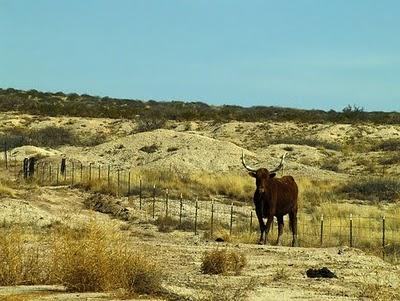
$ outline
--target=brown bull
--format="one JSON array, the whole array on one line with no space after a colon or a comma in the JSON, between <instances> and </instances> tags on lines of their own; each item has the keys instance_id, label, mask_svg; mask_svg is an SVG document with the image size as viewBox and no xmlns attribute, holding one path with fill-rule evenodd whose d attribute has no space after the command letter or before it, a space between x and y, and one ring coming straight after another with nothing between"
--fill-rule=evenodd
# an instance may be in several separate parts
<instances>
[{"instance_id":1,"label":"brown bull","mask_svg":"<svg viewBox=\"0 0 400 301\"><path fill-rule=\"evenodd\" d=\"M259 243L267 244L267 240L273 218L275 216L277 217L278 225L278 235L277 244L281 246L282 240L283 228L284 224L283 219L284 215L289 214L289 226L293 235L292 246L297 246L297 214L298 206L297 202L298 196L298 188L296 183L292 176L284 176L280 178L276 177L276 172L282 168L286 153L283 155L279 166L271 171L265 168L254 169L246 165L243 152L242 153L242 163L249 173L249 175L256 179L256 190L254 194L254 201L257 217L259 222L261 235L260 236ZM264 218L267 218L267 224L264 223Z\"/></svg>"}]
</instances>

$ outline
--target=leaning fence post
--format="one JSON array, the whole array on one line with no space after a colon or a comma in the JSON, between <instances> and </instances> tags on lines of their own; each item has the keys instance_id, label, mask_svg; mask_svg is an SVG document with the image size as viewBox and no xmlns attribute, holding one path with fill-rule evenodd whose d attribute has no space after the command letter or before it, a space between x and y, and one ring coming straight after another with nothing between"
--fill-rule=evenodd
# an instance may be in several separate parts
<instances>
[{"instance_id":1,"label":"leaning fence post","mask_svg":"<svg viewBox=\"0 0 400 301\"><path fill-rule=\"evenodd\" d=\"M210 233L212 235L210 235L212 239L213 233L213 228L214 212L214 200L212 200L211 205L211 226Z\"/></svg>"},{"instance_id":2,"label":"leaning fence post","mask_svg":"<svg viewBox=\"0 0 400 301\"><path fill-rule=\"evenodd\" d=\"M167 187L166 191L165 206L165 217L168 217L168 207L169 195L169 191Z\"/></svg>"},{"instance_id":3,"label":"leaning fence post","mask_svg":"<svg viewBox=\"0 0 400 301\"><path fill-rule=\"evenodd\" d=\"M153 184L153 199L152 214L154 220L155 217L155 210L156 194L156 186L157 185Z\"/></svg>"},{"instance_id":4,"label":"leaning fence post","mask_svg":"<svg viewBox=\"0 0 400 301\"><path fill-rule=\"evenodd\" d=\"M352 214L350 214L350 228L349 239L350 247L353 247L353 221Z\"/></svg>"},{"instance_id":5,"label":"leaning fence post","mask_svg":"<svg viewBox=\"0 0 400 301\"><path fill-rule=\"evenodd\" d=\"M182 223L182 218L183 202L183 196L181 192L180 197L180 204L179 219L179 225L183 224Z\"/></svg>"},{"instance_id":6,"label":"leaning fence post","mask_svg":"<svg viewBox=\"0 0 400 301\"><path fill-rule=\"evenodd\" d=\"M230 219L230 235L232 235L233 219L233 201L231 204Z\"/></svg>"},{"instance_id":7,"label":"leaning fence post","mask_svg":"<svg viewBox=\"0 0 400 301\"><path fill-rule=\"evenodd\" d=\"M385 216L383 216L382 219L382 252L384 258L385 256Z\"/></svg>"},{"instance_id":8,"label":"leaning fence post","mask_svg":"<svg viewBox=\"0 0 400 301\"><path fill-rule=\"evenodd\" d=\"M324 245L323 244L323 238L324 222L324 216L322 213L320 221L321 222L320 231L320 246Z\"/></svg>"},{"instance_id":9,"label":"leaning fence post","mask_svg":"<svg viewBox=\"0 0 400 301\"><path fill-rule=\"evenodd\" d=\"M194 234L197 235L197 226L198 210L198 197L196 197L195 208L195 217L194 230Z\"/></svg>"}]
</instances>

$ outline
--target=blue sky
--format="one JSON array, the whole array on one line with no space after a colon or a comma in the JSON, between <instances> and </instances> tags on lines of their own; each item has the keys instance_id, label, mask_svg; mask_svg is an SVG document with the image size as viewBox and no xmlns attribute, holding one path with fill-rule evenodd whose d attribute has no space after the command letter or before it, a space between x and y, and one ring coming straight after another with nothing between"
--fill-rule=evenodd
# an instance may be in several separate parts
<instances>
[{"instance_id":1,"label":"blue sky","mask_svg":"<svg viewBox=\"0 0 400 301\"><path fill-rule=\"evenodd\" d=\"M212 104L235 104L245 106L258 105L341 110L348 104L360 106L367 110L400 111L400 1L336 0L237 1L233 0L128 0L124 1L84 0L47 1L43 0L0 0L0 87L84 93L95 95L138 99L203 101Z\"/></svg>"}]
</instances>

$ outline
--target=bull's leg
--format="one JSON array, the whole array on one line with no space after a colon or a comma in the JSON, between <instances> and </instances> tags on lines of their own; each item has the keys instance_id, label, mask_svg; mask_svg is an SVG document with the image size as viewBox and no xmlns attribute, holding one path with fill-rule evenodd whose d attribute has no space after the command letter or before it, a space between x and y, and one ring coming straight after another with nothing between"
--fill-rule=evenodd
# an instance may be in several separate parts
<instances>
[{"instance_id":1,"label":"bull's leg","mask_svg":"<svg viewBox=\"0 0 400 301\"><path fill-rule=\"evenodd\" d=\"M293 213L289 213L289 218L290 226L292 233L293 237L292 241L292 245L293 247L298 246L297 228L297 212L291 212Z\"/></svg>"},{"instance_id":2,"label":"bull's leg","mask_svg":"<svg viewBox=\"0 0 400 301\"><path fill-rule=\"evenodd\" d=\"M271 225L273 221L273 217L275 216L271 215L273 216L268 216L268 217L265 229L264 244L267 245L268 245L268 236L271 226Z\"/></svg>"},{"instance_id":3,"label":"bull's leg","mask_svg":"<svg viewBox=\"0 0 400 301\"><path fill-rule=\"evenodd\" d=\"M265 224L263 219L261 215L257 214L257 216L259 223L260 231L260 235L259 244L262 244L263 242L263 237L265 233Z\"/></svg>"},{"instance_id":4,"label":"bull's leg","mask_svg":"<svg viewBox=\"0 0 400 301\"><path fill-rule=\"evenodd\" d=\"M282 245L282 239L284 224L283 216L277 216L278 226L278 232L277 245L280 246Z\"/></svg>"}]
</instances>

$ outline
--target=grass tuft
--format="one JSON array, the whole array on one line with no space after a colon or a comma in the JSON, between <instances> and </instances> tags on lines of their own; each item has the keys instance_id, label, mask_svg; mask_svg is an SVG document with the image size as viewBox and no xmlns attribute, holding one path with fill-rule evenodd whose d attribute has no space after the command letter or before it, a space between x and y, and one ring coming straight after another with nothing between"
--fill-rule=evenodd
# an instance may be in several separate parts
<instances>
[{"instance_id":1,"label":"grass tuft","mask_svg":"<svg viewBox=\"0 0 400 301\"><path fill-rule=\"evenodd\" d=\"M205 252L202 259L201 272L204 274L226 274L234 272L235 275L239 275L246 264L246 259L244 255L240 253L233 251L229 251L225 249L216 249L211 251Z\"/></svg>"}]
</instances>

